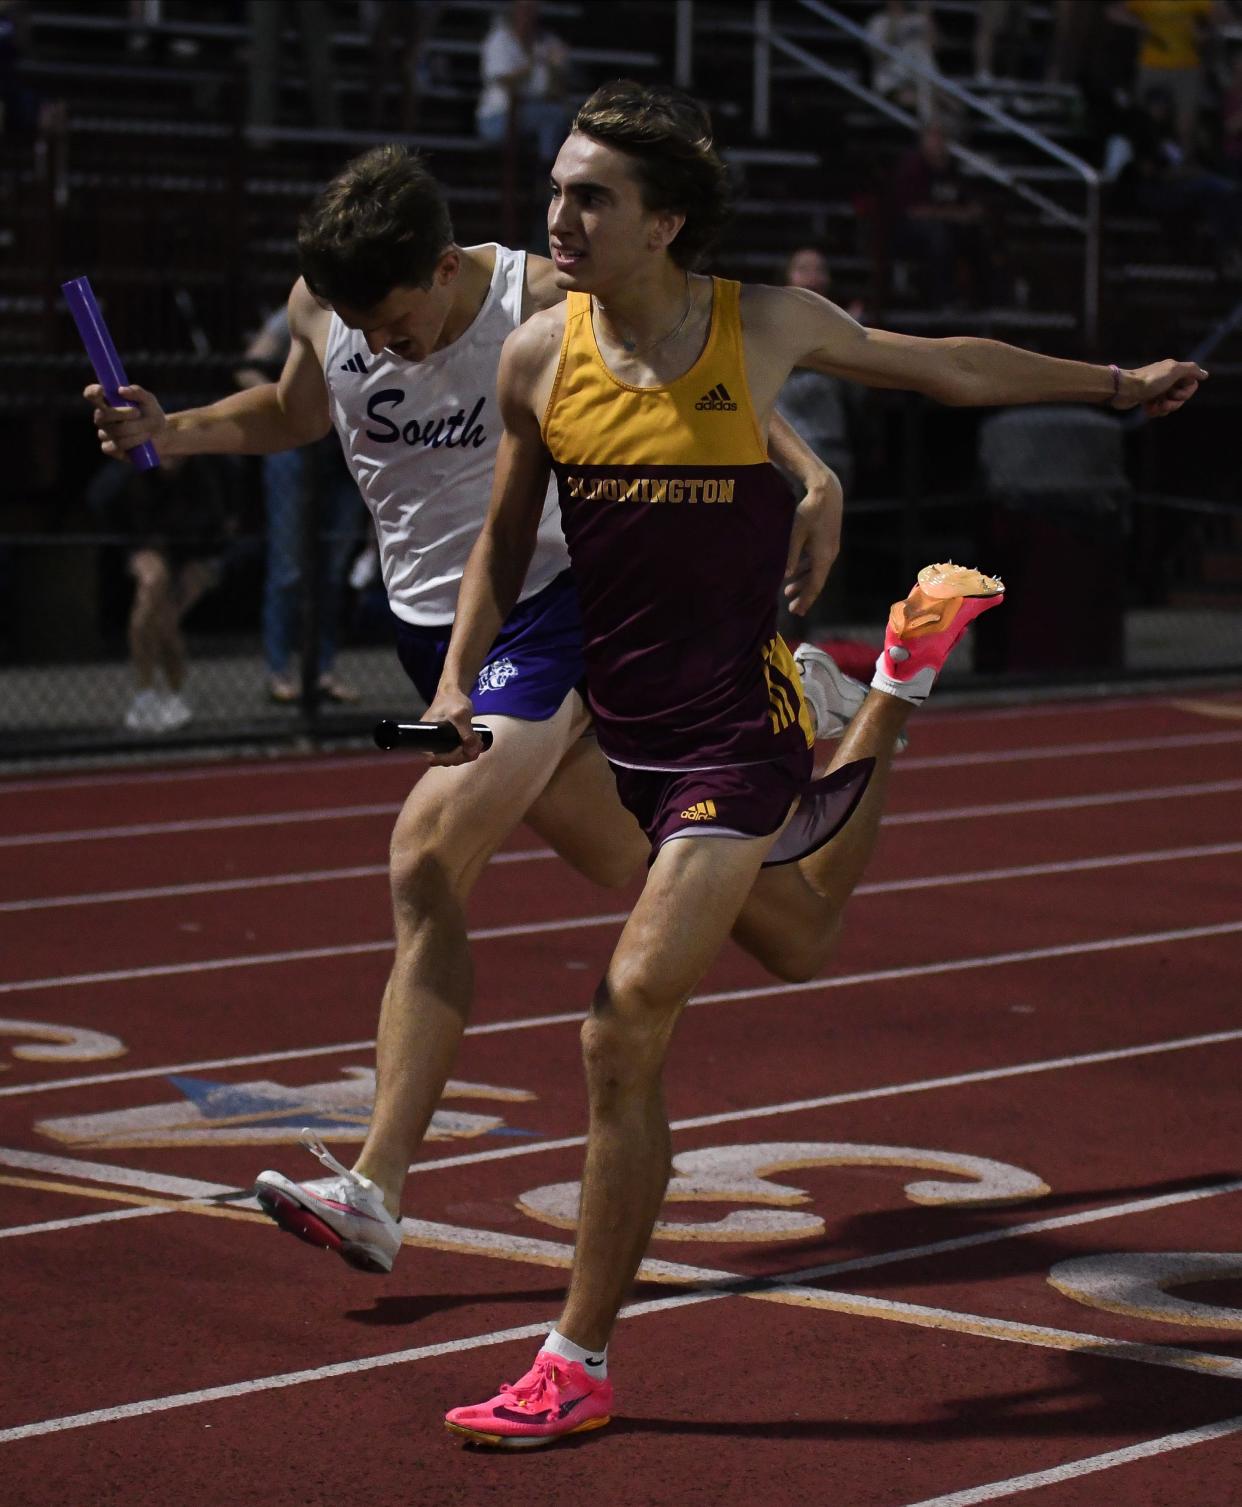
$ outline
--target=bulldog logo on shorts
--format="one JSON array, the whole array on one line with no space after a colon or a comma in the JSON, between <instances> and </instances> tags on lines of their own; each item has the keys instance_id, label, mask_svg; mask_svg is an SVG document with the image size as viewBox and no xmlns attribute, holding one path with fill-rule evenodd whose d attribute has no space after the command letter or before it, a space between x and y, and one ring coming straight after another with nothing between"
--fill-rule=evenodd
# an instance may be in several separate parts
<instances>
[{"instance_id":1,"label":"bulldog logo on shorts","mask_svg":"<svg viewBox=\"0 0 1242 1507\"><path fill-rule=\"evenodd\" d=\"M479 675L475 688L476 694L484 694L501 688L519 674L518 667L508 658L501 658L484 666Z\"/></svg>"}]
</instances>

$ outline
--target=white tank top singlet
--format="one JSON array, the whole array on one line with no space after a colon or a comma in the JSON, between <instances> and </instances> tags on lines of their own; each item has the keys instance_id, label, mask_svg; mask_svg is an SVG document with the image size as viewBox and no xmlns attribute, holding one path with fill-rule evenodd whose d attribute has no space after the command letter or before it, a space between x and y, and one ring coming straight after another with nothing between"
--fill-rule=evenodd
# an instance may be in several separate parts
<instances>
[{"instance_id":1,"label":"white tank top singlet","mask_svg":"<svg viewBox=\"0 0 1242 1507\"><path fill-rule=\"evenodd\" d=\"M458 340L415 364L385 352L372 357L364 338L332 314L324 361L332 418L350 469L375 522L384 584L391 608L401 619L416 625L440 625L453 620L463 568L488 511L496 452L503 427L495 392L502 341L521 323L526 254L497 245L491 286L478 316ZM520 599L527 600L569 566L554 482L550 482L534 553Z\"/></svg>"}]
</instances>

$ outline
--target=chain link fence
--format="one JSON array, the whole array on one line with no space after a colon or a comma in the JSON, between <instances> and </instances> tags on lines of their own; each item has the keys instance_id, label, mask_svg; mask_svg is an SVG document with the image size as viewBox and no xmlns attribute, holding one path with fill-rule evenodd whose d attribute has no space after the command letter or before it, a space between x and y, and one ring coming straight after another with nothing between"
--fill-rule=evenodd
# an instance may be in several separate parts
<instances>
[{"instance_id":1,"label":"chain link fence","mask_svg":"<svg viewBox=\"0 0 1242 1507\"><path fill-rule=\"evenodd\" d=\"M283 741L365 733L379 716L414 713L421 703L397 664L372 529L334 437L306 449L260 458L195 457L140 474L119 463L101 460L60 530L6 531L0 541L0 759L208 743Z\"/></svg>"}]
</instances>

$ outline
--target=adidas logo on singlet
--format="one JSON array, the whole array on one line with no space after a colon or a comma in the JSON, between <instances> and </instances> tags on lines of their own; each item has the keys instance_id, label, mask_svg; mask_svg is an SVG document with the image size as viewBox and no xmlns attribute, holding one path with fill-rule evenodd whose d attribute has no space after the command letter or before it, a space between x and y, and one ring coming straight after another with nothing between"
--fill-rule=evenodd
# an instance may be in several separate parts
<instances>
[{"instance_id":1,"label":"adidas logo on singlet","mask_svg":"<svg viewBox=\"0 0 1242 1507\"><path fill-rule=\"evenodd\" d=\"M357 374L365 374L367 371L367 366L361 354L359 353L349 358L346 362L340 364L341 371L348 371Z\"/></svg>"},{"instance_id":2,"label":"adidas logo on singlet","mask_svg":"<svg viewBox=\"0 0 1242 1507\"><path fill-rule=\"evenodd\" d=\"M720 383L701 397L695 405L696 411L737 411L737 403L733 401L730 394L724 384Z\"/></svg>"}]
</instances>

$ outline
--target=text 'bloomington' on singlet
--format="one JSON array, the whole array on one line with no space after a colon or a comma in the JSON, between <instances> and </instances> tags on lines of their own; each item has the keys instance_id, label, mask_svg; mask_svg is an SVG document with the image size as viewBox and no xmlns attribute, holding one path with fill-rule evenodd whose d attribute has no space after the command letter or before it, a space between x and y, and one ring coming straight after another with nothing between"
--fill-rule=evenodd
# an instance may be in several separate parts
<instances>
[{"instance_id":1,"label":"text 'bloomington' on singlet","mask_svg":"<svg viewBox=\"0 0 1242 1507\"><path fill-rule=\"evenodd\" d=\"M665 387L637 388L610 373L595 342L589 296L570 292L558 372L544 417L543 432L559 490L562 520L582 607L589 692L602 750L616 763L639 768L700 768L776 758L797 741L812 742L812 727L789 650L775 630L795 498L768 460L746 382L737 283L713 278L713 317L704 351L688 372Z\"/></svg>"},{"instance_id":2,"label":"text 'bloomington' on singlet","mask_svg":"<svg viewBox=\"0 0 1242 1507\"><path fill-rule=\"evenodd\" d=\"M324 367L332 417L348 464L375 523L385 586L391 608L404 621L425 626L452 621L465 562L486 517L498 444L503 427L496 396L497 369L503 340L521 323L527 255L495 245L495 265L487 297L472 324L454 343L414 364L385 351L372 355L363 336L332 315L326 346ZM522 599L532 596L568 566L554 490L550 486Z\"/></svg>"}]
</instances>

